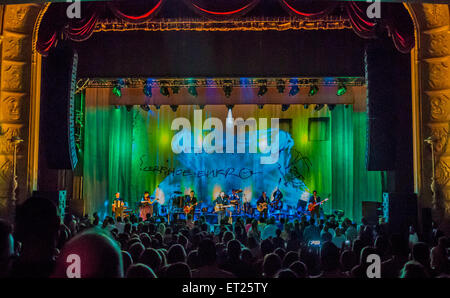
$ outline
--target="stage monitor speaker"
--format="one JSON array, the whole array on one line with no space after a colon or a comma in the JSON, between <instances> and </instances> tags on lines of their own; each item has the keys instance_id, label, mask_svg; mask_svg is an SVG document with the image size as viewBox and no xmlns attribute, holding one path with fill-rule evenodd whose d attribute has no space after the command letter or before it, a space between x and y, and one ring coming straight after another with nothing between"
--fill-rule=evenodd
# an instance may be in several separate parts
<instances>
[{"instance_id":1,"label":"stage monitor speaker","mask_svg":"<svg viewBox=\"0 0 450 298\"><path fill-rule=\"evenodd\" d=\"M381 214L382 216L382 205L380 202L368 201L363 201L362 204L362 216L367 220L369 224L374 225L378 223L378 219Z\"/></svg>"},{"instance_id":2,"label":"stage monitor speaker","mask_svg":"<svg viewBox=\"0 0 450 298\"><path fill-rule=\"evenodd\" d=\"M395 169L396 149L395 126L397 120L394 113L395 97L393 81L393 62L395 58L394 50L389 46L385 47L382 42L377 40L376 42L369 42L367 46L365 55L367 87L368 107L367 145L366 163L368 171L378 171L391 170Z\"/></svg>"},{"instance_id":3,"label":"stage monitor speaker","mask_svg":"<svg viewBox=\"0 0 450 298\"><path fill-rule=\"evenodd\" d=\"M74 169L78 161L75 140L75 117L74 104L75 98L78 57L77 53L68 46L63 43L56 48L52 49L47 57L43 59L42 76L43 78L41 92L41 132L44 152L47 162L48 168L53 169Z\"/></svg>"},{"instance_id":4,"label":"stage monitor speaker","mask_svg":"<svg viewBox=\"0 0 450 298\"><path fill-rule=\"evenodd\" d=\"M62 223L66 212L66 198L67 194L66 190L61 190L59 191L34 191L33 194L34 197L42 197L48 199L53 202L58 209L59 215Z\"/></svg>"},{"instance_id":5,"label":"stage monitor speaker","mask_svg":"<svg viewBox=\"0 0 450 298\"><path fill-rule=\"evenodd\" d=\"M409 226L414 226L417 231L418 216L417 201L417 197L415 193L383 193L383 216L388 224L391 234L402 234L404 235L408 233Z\"/></svg>"}]
</instances>

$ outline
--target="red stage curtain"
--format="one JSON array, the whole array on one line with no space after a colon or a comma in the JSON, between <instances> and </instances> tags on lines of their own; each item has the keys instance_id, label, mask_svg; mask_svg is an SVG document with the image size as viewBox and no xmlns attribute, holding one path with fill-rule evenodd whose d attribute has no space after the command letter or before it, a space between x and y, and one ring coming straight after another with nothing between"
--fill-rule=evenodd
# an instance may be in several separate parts
<instances>
[{"instance_id":1,"label":"red stage curtain","mask_svg":"<svg viewBox=\"0 0 450 298\"><path fill-rule=\"evenodd\" d=\"M317 1L309 1L287 0L278 0L282 6L291 16L310 19L315 19L323 17L329 14L335 9L339 2Z\"/></svg>"},{"instance_id":2,"label":"red stage curtain","mask_svg":"<svg viewBox=\"0 0 450 298\"><path fill-rule=\"evenodd\" d=\"M353 29L356 34L362 38L376 38L376 30L377 22L372 19L368 18L366 11L367 11L368 6L373 3L357 2L348 2L345 7Z\"/></svg>"},{"instance_id":3,"label":"red stage curtain","mask_svg":"<svg viewBox=\"0 0 450 298\"><path fill-rule=\"evenodd\" d=\"M74 41L80 42L89 39L93 33L96 24L104 8L102 4L94 3L88 3L81 6L82 10L81 14L82 18L78 19L68 20L67 26L64 26L64 31L65 36Z\"/></svg>"},{"instance_id":4,"label":"red stage curtain","mask_svg":"<svg viewBox=\"0 0 450 298\"><path fill-rule=\"evenodd\" d=\"M110 9L114 14L118 18L124 21L134 23L141 23L149 20L155 16L159 11L164 4L166 0L140 0L138 1L129 2L127 1L117 1L109 2L108 5Z\"/></svg>"},{"instance_id":5,"label":"red stage curtain","mask_svg":"<svg viewBox=\"0 0 450 298\"><path fill-rule=\"evenodd\" d=\"M214 1L206 0L184 0L185 3L194 11L199 14L208 18L215 19L229 19L238 17L244 15L255 7L261 0L218 0Z\"/></svg>"}]
</instances>

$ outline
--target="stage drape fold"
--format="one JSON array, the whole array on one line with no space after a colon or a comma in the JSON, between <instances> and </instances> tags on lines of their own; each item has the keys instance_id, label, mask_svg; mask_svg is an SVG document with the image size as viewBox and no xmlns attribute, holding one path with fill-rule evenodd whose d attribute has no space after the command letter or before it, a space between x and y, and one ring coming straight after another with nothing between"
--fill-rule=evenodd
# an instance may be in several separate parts
<instances>
[{"instance_id":1,"label":"stage drape fold","mask_svg":"<svg viewBox=\"0 0 450 298\"><path fill-rule=\"evenodd\" d=\"M82 19L68 19L66 11L68 4L54 4L50 5L39 27L38 37L36 48L40 54L46 55L51 48L56 45L58 39L64 40L66 38L76 41L84 41L91 36L97 23L102 19L116 18L120 21L135 23L143 23L157 16L166 0L141 0L137 2L129 3L125 1L101 2L83 4ZM299 19L314 19L325 17L330 14L335 14L339 4L343 11L336 12L350 20L354 33L363 38L375 38L387 33L392 39L397 49L403 53L408 53L414 46L414 27L410 16L401 3L381 3L381 19L372 19L368 17L367 10L373 3L353 1L337 2L312 1L308 2L292 0L278 0L281 6L292 16ZM199 0L184 0L185 5L198 14L204 17L217 20L226 20L238 18L248 13L259 4L261 0L219 0L215 1Z\"/></svg>"}]
</instances>

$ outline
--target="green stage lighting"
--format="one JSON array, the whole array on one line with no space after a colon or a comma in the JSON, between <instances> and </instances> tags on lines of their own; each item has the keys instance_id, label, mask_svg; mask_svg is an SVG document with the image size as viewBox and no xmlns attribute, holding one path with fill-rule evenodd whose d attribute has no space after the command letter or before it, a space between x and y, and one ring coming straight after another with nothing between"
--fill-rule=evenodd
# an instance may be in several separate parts
<instances>
[{"instance_id":1,"label":"green stage lighting","mask_svg":"<svg viewBox=\"0 0 450 298\"><path fill-rule=\"evenodd\" d=\"M319 87L315 84L311 84L310 88L309 93L308 95L310 96L314 96L319 91Z\"/></svg>"},{"instance_id":2,"label":"green stage lighting","mask_svg":"<svg viewBox=\"0 0 450 298\"><path fill-rule=\"evenodd\" d=\"M112 91L112 92L115 96L120 97L122 96L121 89L121 87L119 86L115 86Z\"/></svg>"},{"instance_id":3,"label":"green stage lighting","mask_svg":"<svg viewBox=\"0 0 450 298\"><path fill-rule=\"evenodd\" d=\"M344 83L339 83L338 88L336 95L338 96L342 96L343 95L347 92L347 88Z\"/></svg>"}]
</instances>

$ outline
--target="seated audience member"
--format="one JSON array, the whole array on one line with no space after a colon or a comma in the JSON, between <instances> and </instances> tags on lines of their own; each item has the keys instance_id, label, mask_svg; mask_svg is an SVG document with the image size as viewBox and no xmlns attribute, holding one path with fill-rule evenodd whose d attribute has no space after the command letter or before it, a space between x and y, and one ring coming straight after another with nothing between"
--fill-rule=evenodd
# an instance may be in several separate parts
<instances>
[{"instance_id":1,"label":"seated audience member","mask_svg":"<svg viewBox=\"0 0 450 298\"><path fill-rule=\"evenodd\" d=\"M356 230L356 225L349 220L347 218L347 228L345 232L346 239L352 242L352 244L354 240L357 239L358 235L357 228Z\"/></svg>"},{"instance_id":2,"label":"seated audience member","mask_svg":"<svg viewBox=\"0 0 450 298\"><path fill-rule=\"evenodd\" d=\"M10 224L5 221L0 219L0 278L4 277L8 277L11 265L11 261L14 254L14 240L12 234L12 228Z\"/></svg>"},{"instance_id":3,"label":"seated audience member","mask_svg":"<svg viewBox=\"0 0 450 298\"><path fill-rule=\"evenodd\" d=\"M199 266L199 261L198 254L197 250L193 250L191 251L190 251L187 257L187 264L193 271L193 269L197 269Z\"/></svg>"},{"instance_id":4,"label":"seated audience member","mask_svg":"<svg viewBox=\"0 0 450 298\"><path fill-rule=\"evenodd\" d=\"M289 268L290 265L295 262L299 260L299 257L297 252L293 251L289 251L284 257L282 263L282 268Z\"/></svg>"},{"instance_id":5,"label":"seated audience member","mask_svg":"<svg viewBox=\"0 0 450 298\"><path fill-rule=\"evenodd\" d=\"M419 239L417 234L413 226L410 226L409 229L409 236L408 240L409 244L409 248L412 249L415 244L419 242Z\"/></svg>"},{"instance_id":6,"label":"seated audience member","mask_svg":"<svg viewBox=\"0 0 450 298\"><path fill-rule=\"evenodd\" d=\"M293 271L289 269L283 269L281 270L280 270L276 273L275 278L297 278L297 276L294 271Z\"/></svg>"},{"instance_id":7,"label":"seated audience member","mask_svg":"<svg viewBox=\"0 0 450 298\"><path fill-rule=\"evenodd\" d=\"M275 223L275 218L271 217L268 221L266 226L264 228L261 235L261 240L264 240L270 238L274 238L277 236L276 232L278 228L276 224Z\"/></svg>"},{"instance_id":8,"label":"seated audience member","mask_svg":"<svg viewBox=\"0 0 450 298\"><path fill-rule=\"evenodd\" d=\"M243 263L244 263L246 267L246 271L244 272L245 276L242 277L249 278L261 277L261 273L255 268L254 263L254 258L251 252L248 248L244 248L241 253L241 259Z\"/></svg>"},{"instance_id":9,"label":"seated audience member","mask_svg":"<svg viewBox=\"0 0 450 298\"><path fill-rule=\"evenodd\" d=\"M151 268L146 265L139 263L135 264L134 264L129 267L126 273L126 278L136 279L139 278L155 278L157 277Z\"/></svg>"},{"instance_id":10,"label":"seated audience member","mask_svg":"<svg viewBox=\"0 0 450 298\"><path fill-rule=\"evenodd\" d=\"M276 237L273 238L272 241L274 245L275 248L285 248L285 242L283 238L281 237L281 233L282 233L280 229L277 229L276 232Z\"/></svg>"},{"instance_id":11,"label":"seated audience member","mask_svg":"<svg viewBox=\"0 0 450 298\"><path fill-rule=\"evenodd\" d=\"M133 262L137 262L140 258L145 249L145 248L139 240L138 238L135 243L134 241L129 247L128 251L130 254L133 260Z\"/></svg>"},{"instance_id":12,"label":"seated audience member","mask_svg":"<svg viewBox=\"0 0 450 298\"><path fill-rule=\"evenodd\" d=\"M351 277L351 269L357 265L357 259L356 255L353 251L349 250L345 250L341 253L340 260L341 270L347 277Z\"/></svg>"},{"instance_id":13,"label":"seated audience member","mask_svg":"<svg viewBox=\"0 0 450 298\"><path fill-rule=\"evenodd\" d=\"M192 277L191 271L189 267L186 263L181 262L177 262L175 263L169 264L165 270L164 278L185 278L187 279Z\"/></svg>"},{"instance_id":14,"label":"seated audience member","mask_svg":"<svg viewBox=\"0 0 450 298\"><path fill-rule=\"evenodd\" d=\"M339 261L340 257L339 250L332 242L328 241L323 243L320 250L320 255L321 267L322 271L319 277L322 278L341 278L346 277L341 271L339 265L340 265Z\"/></svg>"},{"instance_id":15,"label":"seated audience member","mask_svg":"<svg viewBox=\"0 0 450 298\"><path fill-rule=\"evenodd\" d=\"M60 225L60 220L56 207L50 200L39 197L32 197L16 208L15 229L14 238L22 244L20 255L12 264L11 273L11 277L37 277L42 278L50 276L54 269L56 256L55 255L56 242Z\"/></svg>"},{"instance_id":16,"label":"seated audience member","mask_svg":"<svg viewBox=\"0 0 450 298\"><path fill-rule=\"evenodd\" d=\"M403 266L408 260L408 244L407 239L397 234L393 234L390 238L391 255L389 259L381 263L381 278L396 278L398 277Z\"/></svg>"},{"instance_id":17,"label":"seated audience member","mask_svg":"<svg viewBox=\"0 0 450 298\"><path fill-rule=\"evenodd\" d=\"M443 236L441 237L440 237L438 241L438 245L432 248L431 251L430 255L431 259L431 266L434 271L438 274L444 273L448 273L447 271L449 266L448 249L448 241L447 237Z\"/></svg>"},{"instance_id":18,"label":"seated audience member","mask_svg":"<svg viewBox=\"0 0 450 298\"><path fill-rule=\"evenodd\" d=\"M186 261L186 254L185 250L182 245L178 244L173 244L169 249L167 255L167 263L170 264L181 262L185 263Z\"/></svg>"},{"instance_id":19,"label":"seated audience member","mask_svg":"<svg viewBox=\"0 0 450 298\"><path fill-rule=\"evenodd\" d=\"M273 278L278 271L280 270L282 265L280 257L277 254L273 253L269 253L271 254L267 254L264 258L263 265L263 277L268 278Z\"/></svg>"},{"instance_id":20,"label":"seated audience member","mask_svg":"<svg viewBox=\"0 0 450 298\"><path fill-rule=\"evenodd\" d=\"M342 249L343 246L346 239L345 235L343 233L341 228L336 228L335 232L335 236L332 238L332 242L340 249Z\"/></svg>"},{"instance_id":21,"label":"seated audience member","mask_svg":"<svg viewBox=\"0 0 450 298\"><path fill-rule=\"evenodd\" d=\"M308 272L307 268L305 264L299 261L296 261L289 266L289 269L293 271L297 276L299 278L307 278L308 276Z\"/></svg>"},{"instance_id":22,"label":"seated audience member","mask_svg":"<svg viewBox=\"0 0 450 298\"><path fill-rule=\"evenodd\" d=\"M249 238L254 238L258 243L261 239L261 233L258 226L258 222L257 220L253 220L251 226L248 231L247 236Z\"/></svg>"},{"instance_id":23,"label":"seated audience member","mask_svg":"<svg viewBox=\"0 0 450 298\"><path fill-rule=\"evenodd\" d=\"M130 254L126 251L122 250L121 252L123 263L123 272L127 272L128 268L133 264L133 261Z\"/></svg>"},{"instance_id":24,"label":"seated audience member","mask_svg":"<svg viewBox=\"0 0 450 298\"><path fill-rule=\"evenodd\" d=\"M282 248L276 248L274 252L276 254L280 257L281 260L283 260L286 254L286 251Z\"/></svg>"},{"instance_id":25,"label":"seated audience member","mask_svg":"<svg viewBox=\"0 0 450 298\"><path fill-rule=\"evenodd\" d=\"M367 262L368 256L372 254L376 254L376 252L375 248L369 246L365 246L361 251L360 256L360 260L359 265L357 265L352 269L351 273L352 277L361 279L365 279L368 278L367 274L367 270L368 266L372 263Z\"/></svg>"},{"instance_id":26,"label":"seated audience member","mask_svg":"<svg viewBox=\"0 0 450 298\"><path fill-rule=\"evenodd\" d=\"M429 277L433 277L434 273L430 265L430 252L429 248L427 244L423 242L418 242L413 245L411 253L411 260L413 260L419 263L424 267L426 272Z\"/></svg>"},{"instance_id":27,"label":"seated audience member","mask_svg":"<svg viewBox=\"0 0 450 298\"><path fill-rule=\"evenodd\" d=\"M192 270L192 278L233 278L234 276L232 273L222 270L217 266L217 254L215 242L209 239L204 239L199 243L198 253L200 266L198 269Z\"/></svg>"},{"instance_id":28,"label":"seated audience member","mask_svg":"<svg viewBox=\"0 0 450 298\"><path fill-rule=\"evenodd\" d=\"M401 278L422 279L427 278L429 277L424 266L418 262L416 261L408 261L401 270L400 277Z\"/></svg>"},{"instance_id":29,"label":"seated audience member","mask_svg":"<svg viewBox=\"0 0 450 298\"><path fill-rule=\"evenodd\" d=\"M62 250L60 255L57 260L56 267L53 277L60 278L66 278L68 273L74 274L82 278L118 278L123 277L123 263L121 251L117 242L112 239L108 234L101 230L93 228L85 231L77 235L68 242L66 244ZM75 267L69 267L75 262L79 262L80 266L79 271ZM77 255L79 259L72 258L73 255Z\"/></svg>"},{"instance_id":30,"label":"seated audience member","mask_svg":"<svg viewBox=\"0 0 450 298\"><path fill-rule=\"evenodd\" d=\"M309 225L304 229L303 236L305 243L307 243L312 240L319 240L320 238L320 232L319 227L316 226L314 218L312 217L309 222Z\"/></svg>"},{"instance_id":31,"label":"seated audience member","mask_svg":"<svg viewBox=\"0 0 450 298\"><path fill-rule=\"evenodd\" d=\"M158 251L152 248L147 248L141 255L139 260L137 261L142 264L146 265L152 269L155 274L158 274L160 270L162 263L162 259Z\"/></svg>"},{"instance_id":32,"label":"seated audience member","mask_svg":"<svg viewBox=\"0 0 450 298\"><path fill-rule=\"evenodd\" d=\"M246 276L247 266L240 258L241 252L241 243L237 240L230 240L227 245L227 257L223 265L222 264L222 269L227 271L233 274L238 278Z\"/></svg>"},{"instance_id":33,"label":"seated audience member","mask_svg":"<svg viewBox=\"0 0 450 298\"><path fill-rule=\"evenodd\" d=\"M295 230L290 232L290 236L287 242L286 247L287 251L292 251L296 252L299 250L301 243L299 237L298 239L298 234Z\"/></svg>"}]
</instances>

